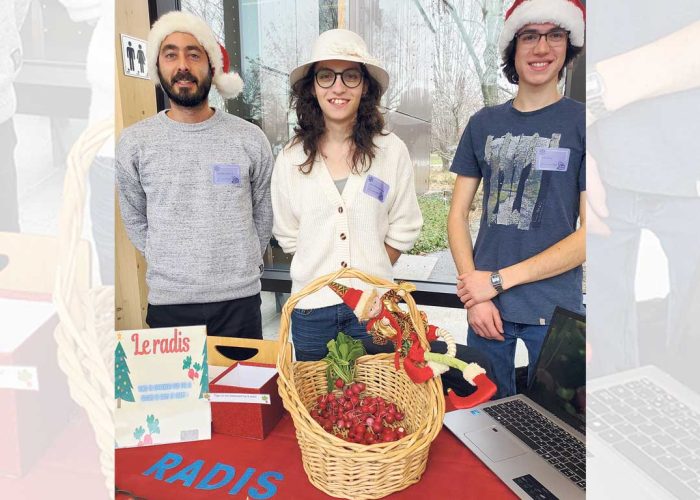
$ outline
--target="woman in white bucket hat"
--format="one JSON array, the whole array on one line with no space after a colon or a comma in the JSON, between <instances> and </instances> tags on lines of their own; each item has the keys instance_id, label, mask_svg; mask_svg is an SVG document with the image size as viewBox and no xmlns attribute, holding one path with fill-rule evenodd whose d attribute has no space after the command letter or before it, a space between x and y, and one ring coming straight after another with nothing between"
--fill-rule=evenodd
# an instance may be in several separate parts
<instances>
[{"instance_id":1,"label":"woman in white bucket hat","mask_svg":"<svg viewBox=\"0 0 700 500\"><path fill-rule=\"evenodd\" d=\"M411 249L420 232L422 218L415 193L413 167L406 145L395 135L384 130L384 118L377 106L389 83L389 75L378 60L371 56L363 39L353 31L334 29L322 33L313 44L310 59L290 72L291 106L296 111L297 121L292 140L278 155L273 173L272 192L274 219L273 234L284 251L293 255L290 272L294 293L318 277L345 267L352 267L389 280L393 279L392 266L401 253ZM326 343L341 331L356 338L370 338L349 307L330 289L326 288L301 300L292 315L292 336L298 361L323 359L327 352ZM369 287L357 280L343 280L357 289Z\"/></svg>"},{"instance_id":2,"label":"woman in white bucket hat","mask_svg":"<svg viewBox=\"0 0 700 500\"><path fill-rule=\"evenodd\" d=\"M293 292L298 291L315 279L344 267L352 267L389 280L393 279L393 264L402 253L411 249L422 227L422 219L415 192L413 168L406 145L394 134L384 131L384 119L378 108L380 99L389 85L389 76L379 61L370 56L362 38L351 31L338 29L325 32L313 43L311 59L291 72L292 104L298 121L293 138L278 156L272 177L273 233L283 250L293 255L290 271ZM340 332L362 340L368 352L393 352L392 343L376 346L354 313L330 287L325 288L300 300L292 314L292 337L297 361L321 360L327 353L327 343ZM473 391L458 370L451 370L443 375L444 389L451 388L461 396ZM490 373L489 362L469 347L459 345L456 357L467 362L477 362ZM370 286L359 280L344 279L342 284L367 291ZM445 353L447 346L444 342L432 342L431 351Z\"/></svg>"}]
</instances>

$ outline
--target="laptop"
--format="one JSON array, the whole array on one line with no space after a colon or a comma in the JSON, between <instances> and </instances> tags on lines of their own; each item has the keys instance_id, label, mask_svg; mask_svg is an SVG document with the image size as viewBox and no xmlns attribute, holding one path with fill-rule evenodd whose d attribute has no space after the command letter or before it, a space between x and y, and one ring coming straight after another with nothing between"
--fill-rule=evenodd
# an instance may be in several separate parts
<instances>
[{"instance_id":1,"label":"laptop","mask_svg":"<svg viewBox=\"0 0 700 500\"><path fill-rule=\"evenodd\" d=\"M667 498L694 499L700 498L700 396L656 366L650 365L588 381L587 387L588 447L592 455L588 462L591 487L587 492L593 496L601 493L611 498L620 497L658 500Z\"/></svg>"},{"instance_id":2,"label":"laptop","mask_svg":"<svg viewBox=\"0 0 700 500\"><path fill-rule=\"evenodd\" d=\"M585 386L586 382L585 351L585 317L557 307L554 312L537 364L536 374L524 394L489 402L470 409L453 411L445 414L444 425L473 452L520 497L545 500L586 498Z\"/></svg>"}]
</instances>

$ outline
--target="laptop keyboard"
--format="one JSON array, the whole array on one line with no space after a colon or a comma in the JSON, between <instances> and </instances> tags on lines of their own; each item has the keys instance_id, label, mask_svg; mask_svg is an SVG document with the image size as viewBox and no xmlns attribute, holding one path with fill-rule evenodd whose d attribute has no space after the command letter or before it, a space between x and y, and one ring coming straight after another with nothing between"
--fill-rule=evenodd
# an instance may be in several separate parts
<instances>
[{"instance_id":1,"label":"laptop keyboard","mask_svg":"<svg viewBox=\"0 0 700 500\"><path fill-rule=\"evenodd\" d=\"M590 430L618 451L678 498L700 498L700 415L648 379L644 378L587 393L587 423Z\"/></svg>"},{"instance_id":2,"label":"laptop keyboard","mask_svg":"<svg viewBox=\"0 0 700 500\"><path fill-rule=\"evenodd\" d=\"M514 400L497 404L483 408L483 410L521 440L562 474L576 484L580 489L585 490L586 484L585 461L586 457L585 444L580 441L533 408L520 400Z\"/></svg>"}]
</instances>

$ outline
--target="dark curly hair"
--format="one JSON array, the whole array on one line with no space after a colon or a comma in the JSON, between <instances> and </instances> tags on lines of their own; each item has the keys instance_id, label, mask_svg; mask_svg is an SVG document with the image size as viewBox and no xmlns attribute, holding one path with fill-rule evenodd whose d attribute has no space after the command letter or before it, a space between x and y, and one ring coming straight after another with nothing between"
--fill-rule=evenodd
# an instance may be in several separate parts
<instances>
[{"instance_id":1,"label":"dark curly hair","mask_svg":"<svg viewBox=\"0 0 700 500\"><path fill-rule=\"evenodd\" d=\"M312 92L314 84L314 66L311 66L305 77L299 80L293 85L290 100L290 107L296 110L297 118L297 124L294 129L293 145L302 143L307 158L305 162L299 165L301 172L307 174L311 172L313 164L319 150L319 141L325 131L325 122L322 111L316 97ZM373 141L374 136L382 133L384 126L384 118L378 107L381 96L381 88L378 82L370 75L365 66L361 65L364 80L367 84L367 90L361 99L353 129L352 138L354 146L351 169L352 173L357 174L368 170L375 155L376 146Z\"/></svg>"},{"instance_id":2,"label":"dark curly hair","mask_svg":"<svg viewBox=\"0 0 700 500\"><path fill-rule=\"evenodd\" d=\"M514 37L507 47L503 56L502 65L503 72L509 82L513 84L519 84L519 76L517 73L515 65L515 57L517 37ZM576 47L571 44L570 40L567 40L567 49L564 63L558 75L559 81L563 76L565 68L575 59L579 56L583 49L582 47Z\"/></svg>"}]
</instances>

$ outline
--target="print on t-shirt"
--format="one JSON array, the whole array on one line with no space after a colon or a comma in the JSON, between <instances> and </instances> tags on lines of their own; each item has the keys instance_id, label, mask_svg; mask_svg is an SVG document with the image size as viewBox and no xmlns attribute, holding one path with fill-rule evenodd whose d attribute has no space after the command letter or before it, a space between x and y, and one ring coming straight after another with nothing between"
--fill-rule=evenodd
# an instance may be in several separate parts
<instances>
[{"instance_id":1,"label":"print on t-shirt","mask_svg":"<svg viewBox=\"0 0 700 500\"><path fill-rule=\"evenodd\" d=\"M494 225L517 226L518 229L527 230L540 224L548 186L552 172L535 170L536 147L558 148L562 134L552 134L551 138L541 137L537 134L530 136L508 134L499 138L488 136L485 146L485 160L491 168L491 174L487 208L487 219L489 226Z\"/></svg>"}]
</instances>

